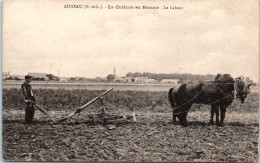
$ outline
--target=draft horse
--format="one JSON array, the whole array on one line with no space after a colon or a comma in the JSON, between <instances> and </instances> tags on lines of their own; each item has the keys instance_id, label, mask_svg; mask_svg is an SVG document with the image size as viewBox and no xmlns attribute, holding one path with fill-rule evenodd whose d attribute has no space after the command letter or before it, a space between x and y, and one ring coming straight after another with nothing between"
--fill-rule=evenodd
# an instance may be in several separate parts
<instances>
[{"instance_id":1,"label":"draft horse","mask_svg":"<svg viewBox=\"0 0 260 163\"><path fill-rule=\"evenodd\" d=\"M244 102L250 88L248 87L252 84L247 84L240 79L234 79L228 74L224 74L222 75L218 74L214 81L210 82L194 81L187 83L181 84L180 86L170 89L168 93L168 97L171 105L173 109L173 123L175 123L177 117L179 120L181 125L187 126L187 115L191 107L194 103L199 104L206 104L211 105L211 114L212 112L211 118L213 122L214 111L217 117L219 116L218 112L220 107L221 114L221 118L220 122L216 117L216 125L222 125L224 121L226 109L232 102L234 97L239 97L242 103Z\"/></svg>"},{"instance_id":2,"label":"draft horse","mask_svg":"<svg viewBox=\"0 0 260 163\"><path fill-rule=\"evenodd\" d=\"M223 99L220 103L212 104L211 107L211 113L210 124L214 124L213 117L214 119L214 112L216 115L216 125L218 125L222 126L224 123L226 108L228 108L228 106L232 104L232 103L235 98L239 98L241 101L241 103L244 103L247 96L250 92L250 86L253 84L251 83L246 84L245 81L241 80L241 78L240 77L235 79L234 88L234 97L228 97L227 99ZM219 83L226 84L225 81L226 76L224 75L219 74L215 77L214 82L215 83ZM219 109L221 113L221 119L219 123L219 120Z\"/></svg>"}]
</instances>

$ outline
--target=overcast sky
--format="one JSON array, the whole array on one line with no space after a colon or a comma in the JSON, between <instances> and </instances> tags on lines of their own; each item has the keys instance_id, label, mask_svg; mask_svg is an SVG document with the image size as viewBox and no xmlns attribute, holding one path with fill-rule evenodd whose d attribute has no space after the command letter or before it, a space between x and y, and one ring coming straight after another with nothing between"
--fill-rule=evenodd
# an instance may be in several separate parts
<instances>
[{"instance_id":1,"label":"overcast sky","mask_svg":"<svg viewBox=\"0 0 260 163\"><path fill-rule=\"evenodd\" d=\"M118 75L124 75L128 72L180 73L205 74L230 73L234 77L241 75L247 76L256 81L259 73L259 32L258 1L254 0L225 0L169 1L131 2L117 1L70 1L54 0L50 1L30 0L5 0L3 14L3 71L9 71L13 74L26 74L30 72L40 72L57 74L59 69L60 76L104 77L113 72L115 65ZM102 8L108 5L146 5L163 7L164 6L182 6L184 10L137 10L77 9L64 9L64 4L102 4Z\"/></svg>"}]
</instances>

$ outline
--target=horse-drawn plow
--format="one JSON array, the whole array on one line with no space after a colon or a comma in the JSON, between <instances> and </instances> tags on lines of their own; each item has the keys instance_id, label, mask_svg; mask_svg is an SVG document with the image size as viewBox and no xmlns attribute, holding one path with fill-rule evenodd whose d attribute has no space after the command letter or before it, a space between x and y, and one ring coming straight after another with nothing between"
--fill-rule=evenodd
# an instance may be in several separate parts
<instances>
[{"instance_id":1,"label":"horse-drawn plow","mask_svg":"<svg viewBox=\"0 0 260 163\"><path fill-rule=\"evenodd\" d=\"M111 88L100 95L94 98L85 104L75 109L75 111L64 117L60 118L59 119L55 117L40 105L36 104L35 105L37 109L48 117L52 122L57 124L62 122L71 121L74 116L75 118L77 114L78 115L85 109L91 105L98 101L100 101L101 106L97 112L99 113L92 114L88 114L87 118L92 122L96 124L116 124L120 122L127 122L131 121L132 122L136 122L136 116L134 112L132 114L120 113L114 109L119 109L114 106L106 102L105 101L103 97L113 90L113 88Z\"/></svg>"}]
</instances>

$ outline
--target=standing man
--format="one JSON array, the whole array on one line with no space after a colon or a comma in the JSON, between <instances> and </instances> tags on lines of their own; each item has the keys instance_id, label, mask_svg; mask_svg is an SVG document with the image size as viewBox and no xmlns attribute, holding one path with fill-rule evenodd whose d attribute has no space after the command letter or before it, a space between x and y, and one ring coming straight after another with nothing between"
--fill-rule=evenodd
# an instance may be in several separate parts
<instances>
[{"instance_id":1,"label":"standing man","mask_svg":"<svg viewBox=\"0 0 260 163\"><path fill-rule=\"evenodd\" d=\"M34 105L36 101L33 93L31 85L29 83L31 82L32 78L32 76L28 75L25 76L25 81L21 86L25 100L26 105L25 108L25 123L32 123L34 117L35 109Z\"/></svg>"}]
</instances>

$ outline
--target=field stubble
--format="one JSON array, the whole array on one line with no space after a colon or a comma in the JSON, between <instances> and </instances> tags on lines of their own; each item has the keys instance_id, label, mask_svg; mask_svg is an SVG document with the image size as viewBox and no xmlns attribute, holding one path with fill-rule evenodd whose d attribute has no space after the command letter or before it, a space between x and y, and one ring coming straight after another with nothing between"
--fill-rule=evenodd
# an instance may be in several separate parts
<instances>
[{"instance_id":1,"label":"field stubble","mask_svg":"<svg viewBox=\"0 0 260 163\"><path fill-rule=\"evenodd\" d=\"M117 106L119 111L131 113L134 111L137 115L137 122L116 124L116 127L111 129L107 126L88 123L86 118L88 114L96 113L100 106L99 102L85 110L71 122L56 124L51 124L45 116L36 110L35 120L35 124L29 125L23 124L24 114L22 97L19 90L15 89L3 90L3 156L4 160L15 161L223 161L256 162L258 159L258 134L259 130L258 105L258 93L253 93L248 96L248 100L246 104L241 105L239 101L235 100L232 105L227 110L225 127L219 127L208 124L210 116L209 106L201 106L197 105L193 106L188 116L189 126L185 127L171 124L171 115L172 111L167 99L167 92L115 91L103 98L108 102ZM47 108L57 117L61 117L71 112L75 107L79 106L102 92L103 91L71 90L41 90L37 89L35 92L38 98L37 101ZM71 100L71 104L68 108L66 106ZM64 100L62 104L57 101Z\"/></svg>"}]
</instances>

